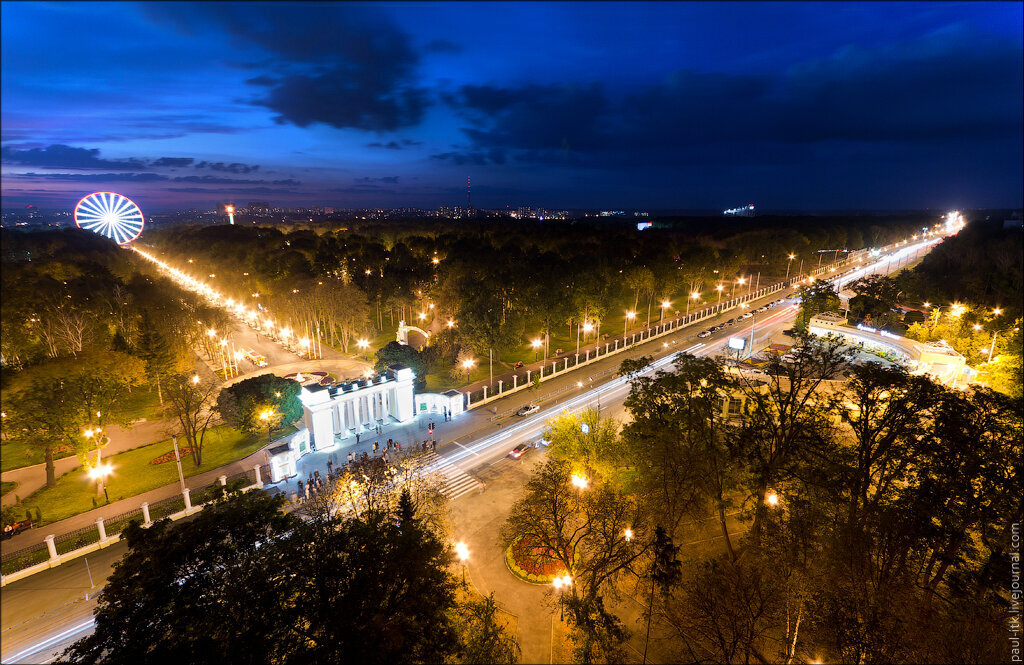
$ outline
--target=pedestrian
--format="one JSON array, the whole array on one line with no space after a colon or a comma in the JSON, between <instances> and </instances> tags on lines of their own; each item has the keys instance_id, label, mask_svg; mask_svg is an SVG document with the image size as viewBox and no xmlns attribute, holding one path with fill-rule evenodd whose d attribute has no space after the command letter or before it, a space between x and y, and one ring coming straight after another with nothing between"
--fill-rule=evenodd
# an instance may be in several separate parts
<instances>
[{"instance_id":1,"label":"pedestrian","mask_svg":"<svg viewBox=\"0 0 1024 665\"><path fill-rule=\"evenodd\" d=\"M308 483L305 487L305 499L308 500L310 496L310 489Z\"/></svg>"},{"instance_id":2,"label":"pedestrian","mask_svg":"<svg viewBox=\"0 0 1024 665\"><path fill-rule=\"evenodd\" d=\"M436 439L431 442L432 451L436 452Z\"/></svg>"},{"instance_id":3,"label":"pedestrian","mask_svg":"<svg viewBox=\"0 0 1024 665\"><path fill-rule=\"evenodd\" d=\"M298 482L298 494L301 498L302 497L304 493L304 485L301 479Z\"/></svg>"},{"instance_id":4,"label":"pedestrian","mask_svg":"<svg viewBox=\"0 0 1024 665\"><path fill-rule=\"evenodd\" d=\"M401 444L400 442L396 442L398 452L401 452Z\"/></svg>"},{"instance_id":5,"label":"pedestrian","mask_svg":"<svg viewBox=\"0 0 1024 665\"><path fill-rule=\"evenodd\" d=\"M360 441L360 435L357 431L356 436L356 443L358 444Z\"/></svg>"},{"instance_id":6,"label":"pedestrian","mask_svg":"<svg viewBox=\"0 0 1024 665\"><path fill-rule=\"evenodd\" d=\"M353 461L353 453L350 451L348 454L347 458L347 462L350 463Z\"/></svg>"},{"instance_id":7,"label":"pedestrian","mask_svg":"<svg viewBox=\"0 0 1024 665\"><path fill-rule=\"evenodd\" d=\"M315 480L318 485L320 484L320 478L319 470L315 470L314 473Z\"/></svg>"},{"instance_id":8,"label":"pedestrian","mask_svg":"<svg viewBox=\"0 0 1024 665\"><path fill-rule=\"evenodd\" d=\"M330 476L333 472L333 463L331 459L328 459L327 464L328 475Z\"/></svg>"}]
</instances>

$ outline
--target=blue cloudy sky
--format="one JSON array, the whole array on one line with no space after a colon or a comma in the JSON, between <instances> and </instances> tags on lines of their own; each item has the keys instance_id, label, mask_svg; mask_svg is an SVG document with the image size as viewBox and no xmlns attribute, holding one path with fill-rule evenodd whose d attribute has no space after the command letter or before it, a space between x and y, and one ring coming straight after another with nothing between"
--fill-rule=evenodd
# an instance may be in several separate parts
<instances>
[{"instance_id":1,"label":"blue cloudy sky","mask_svg":"<svg viewBox=\"0 0 1024 665\"><path fill-rule=\"evenodd\" d=\"M490 3L177 3L2 2L2 191L4 207L69 207L89 191L108 189L125 193L150 210L212 205L213 201L270 201L281 205L426 206L464 203L466 178L473 177L473 203L481 207L719 208L751 202L774 209L1020 207L1022 199L1022 30L1022 3L770 3Z\"/></svg>"}]
</instances>

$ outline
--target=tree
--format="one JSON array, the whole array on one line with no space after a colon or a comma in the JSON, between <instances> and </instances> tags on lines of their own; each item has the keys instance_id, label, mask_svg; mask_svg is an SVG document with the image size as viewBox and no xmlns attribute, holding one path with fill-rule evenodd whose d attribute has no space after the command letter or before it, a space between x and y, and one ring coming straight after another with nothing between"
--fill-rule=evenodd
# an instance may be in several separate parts
<instances>
[{"instance_id":1,"label":"tree","mask_svg":"<svg viewBox=\"0 0 1024 665\"><path fill-rule=\"evenodd\" d=\"M602 477L610 477L616 470L622 454L618 436L619 424L612 418L601 418L596 409L587 408L577 413L563 413L556 416L550 421L550 452L553 457L567 462L575 468L597 471Z\"/></svg>"},{"instance_id":2,"label":"tree","mask_svg":"<svg viewBox=\"0 0 1024 665\"><path fill-rule=\"evenodd\" d=\"M376 352L376 360L374 366L375 371L382 374L391 364L402 364L412 369L415 377L414 388L415 392L422 392L426 386L426 376L429 370L428 365L419 352L411 346L395 341L391 341Z\"/></svg>"},{"instance_id":3,"label":"tree","mask_svg":"<svg viewBox=\"0 0 1024 665\"><path fill-rule=\"evenodd\" d=\"M623 362L620 372L630 376L631 391L624 404L633 418L622 430L623 450L638 470L639 484L661 523L673 534L686 515L701 521L710 510L716 512L728 548L732 553L732 545L726 524L726 510L730 504L727 495L738 482L725 442L730 429L723 413L721 401L736 389L715 359L678 354L672 372L660 370L652 376L639 376L638 371L650 361L646 357L638 363Z\"/></svg>"},{"instance_id":4,"label":"tree","mask_svg":"<svg viewBox=\"0 0 1024 665\"><path fill-rule=\"evenodd\" d=\"M857 280L849 287L856 295L850 299L850 313L851 319L858 323L864 321L877 327L899 325L899 316L894 311L898 304L900 292L895 279L880 275L869 275Z\"/></svg>"},{"instance_id":5,"label":"tree","mask_svg":"<svg viewBox=\"0 0 1024 665\"><path fill-rule=\"evenodd\" d=\"M602 595L627 571L633 571L634 564L645 555L650 546L640 505L633 497L624 494L592 473L586 488L577 487L572 481L572 470L568 462L550 458L529 478L524 496L514 504L501 530L501 539L506 548L518 537L530 538L538 546L547 548L550 557L561 563L573 581L566 603L571 623L583 633L582 651L585 662L591 662L596 645L608 655L626 635L615 618L604 609Z\"/></svg>"},{"instance_id":6,"label":"tree","mask_svg":"<svg viewBox=\"0 0 1024 665\"><path fill-rule=\"evenodd\" d=\"M124 532L130 551L117 565L99 600L94 633L71 646L62 657L72 663L188 662L193 663L433 663L454 660L463 645L508 647L493 626L476 626L463 638L458 632L455 577L449 572L452 556L448 546L412 513L401 516L393 511L373 511L358 519L314 513L307 521L281 511L284 499L259 492L232 493L184 524L163 520L146 529L133 522ZM482 644L474 635L489 637Z\"/></svg>"},{"instance_id":7,"label":"tree","mask_svg":"<svg viewBox=\"0 0 1024 665\"><path fill-rule=\"evenodd\" d=\"M123 533L129 548L126 556L114 564L114 570L99 597L93 633L72 645L61 657L71 663L189 662L194 663L257 663L277 660L285 632L279 615L282 601L280 585L286 581L279 563L275 561L276 544L299 525L298 517L282 512L283 496L249 492L239 493L205 508L186 524L163 519L147 529L132 521Z\"/></svg>"},{"instance_id":8,"label":"tree","mask_svg":"<svg viewBox=\"0 0 1024 665\"><path fill-rule=\"evenodd\" d=\"M165 378L172 374L174 370L174 355L166 339L156 328L148 310L143 310L137 344L137 354L145 363L148 376L155 382L158 392L159 403L163 406L162 384Z\"/></svg>"},{"instance_id":9,"label":"tree","mask_svg":"<svg viewBox=\"0 0 1024 665\"><path fill-rule=\"evenodd\" d=\"M769 488L790 477L797 462L812 450L820 450L829 446L835 430L827 400L819 399L816 394L824 379L833 377L846 360L840 342L812 338L804 338L796 362L784 363L777 357L767 363L768 378L766 383L742 380L738 383L745 401L742 424L729 439L728 444L735 459L743 461L743 480L753 507L753 523L750 532L751 541L756 546L761 544L761 530L767 511L766 500Z\"/></svg>"},{"instance_id":10,"label":"tree","mask_svg":"<svg viewBox=\"0 0 1024 665\"><path fill-rule=\"evenodd\" d=\"M290 425L302 416L302 404L298 397L302 386L296 381L279 377L272 374L264 374L238 382L220 391L215 408L225 422L234 427L254 434L267 426L267 421L261 418L261 414L271 410L273 421L284 426Z\"/></svg>"},{"instance_id":11,"label":"tree","mask_svg":"<svg viewBox=\"0 0 1024 665\"><path fill-rule=\"evenodd\" d=\"M800 309L795 324L796 330L806 330L812 317L823 312L833 311L838 312L841 304L837 293L834 287L830 282L823 280L818 280L809 285L800 287L797 296L800 301Z\"/></svg>"},{"instance_id":12,"label":"tree","mask_svg":"<svg viewBox=\"0 0 1024 665\"><path fill-rule=\"evenodd\" d=\"M217 382L202 382L197 375L190 378L180 373L167 378L167 391L170 404L170 410L177 419L182 433L191 451L191 455L195 466L202 466L202 450L206 431L215 414L214 407L216 397L220 391Z\"/></svg>"},{"instance_id":13,"label":"tree","mask_svg":"<svg viewBox=\"0 0 1024 665\"><path fill-rule=\"evenodd\" d=\"M492 663L496 665L514 665L519 662L521 650L516 642L497 621L497 606L493 592L479 601L470 600L463 603L457 609L457 625L461 638L460 652L456 662L466 665L481 663Z\"/></svg>"}]
</instances>

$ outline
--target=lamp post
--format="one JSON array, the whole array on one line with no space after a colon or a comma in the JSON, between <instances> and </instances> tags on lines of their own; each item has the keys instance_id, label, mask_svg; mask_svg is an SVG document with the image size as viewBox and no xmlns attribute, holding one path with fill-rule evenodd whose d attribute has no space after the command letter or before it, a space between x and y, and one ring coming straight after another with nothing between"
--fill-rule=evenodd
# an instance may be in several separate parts
<instances>
[{"instance_id":1,"label":"lamp post","mask_svg":"<svg viewBox=\"0 0 1024 665\"><path fill-rule=\"evenodd\" d=\"M628 311L625 316L625 320L623 338L623 346L625 346L625 339L628 328L629 322L631 320L635 317L635 313L631 311Z\"/></svg>"},{"instance_id":2,"label":"lamp post","mask_svg":"<svg viewBox=\"0 0 1024 665\"><path fill-rule=\"evenodd\" d=\"M987 362L991 362L992 360L998 330L993 332L992 340L989 351ZM997 316L1001 315L1002 311L1000 308L996 308L992 311L994 315Z\"/></svg>"},{"instance_id":3,"label":"lamp post","mask_svg":"<svg viewBox=\"0 0 1024 665\"><path fill-rule=\"evenodd\" d=\"M747 280L743 277L739 277L736 281L741 286L745 285Z\"/></svg>"},{"instance_id":4,"label":"lamp post","mask_svg":"<svg viewBox=\"0 0 1024 665\"><path fill-rule=\"evenodd\" d=\"M365 354L369 346L368 340L364 339L359 339L356 343L360 349L362 354L366 355Z\"/></svg>"},{"instance_id":5,"label":"lamp post","mask_svg":"<svg viewBox=\"0 0 1024 665\"><path fill-rule=\"evenodd\" d=\"M661 313L659 321L660 326L663 322L665 311L667 308L671 306L671 302L667 299L662 301L661 306Z\"/></svg>"},{"instance_id":6,"label":"lamp post","mask_svg":"<svg viewBox=\"0 0 1024 665\"><path fill-rule=\"evenodd\" d=\"M715 287L718 292L718 300L716 305L716 309L720 311L722 293L725 287L720 283Z\"/></svg>"},{"instance_id":7,"label":"lamp post","mask_svg":"<svg viewBox=\"0 0 1024 665\"><path fill-rule=\"evenodd\" d=\"M543 343L541 339L535 339L531 341L531 345L535 353L535 362L539 357L539 349Z\"/></svg>"},{"instance_id":8,"label":"lamp post","mask_svg":"<svg viewBox=\"0 0 1024 665\"><path fill-rule=\"evenodd\" d=\"M560 603L560 621L564 621L564 590L572 584L572 578L567 574L555 577L552 581L555 589L559 591Z\"/></svg>"},{"instance_id":9,"label":"lamp post","mask_svg":"<svg viewBox=\"0 0 1024 665\"><path fill-rule=\"evenodd\" d=\"M177 435L173 433L172 439L174 450L181 491L183 495L185 491L185 484L182 469L179 451L177 443Z\"/></svg>"},{"instance_id":10,"label":"lamp post","mask_svg":"<svg viewBox=\"0 0 1024 665\"><path fill-rule=\"evenodd\" d=\"M469 557L469 552L468 547L465 543L461 541L455 544L455 551L462 564L463 572L463 585L466 584L465 574L466 568L466 562Z\"/></svg>"},{"instance_id":11,"label":"lamp post","mask_svg":"<svg viewBox=\"0 0 1024 665\"><path fill-rule=\"evenodd\" d=\"M791 253L791 254L788 255L787 270L786 276L784 281L788 282L788 278L790 271L792 261L795 259L795 255Z\"/></svg>"},{"instance_id":12,"label":"lamp post","mask_svg":"<svg viewBox=\"0 0 1024 665\"><path fill-rule=\"evenodd\" d=\"M272 417L274 414L273 410L267 409L260 413L260 419L265 421L267 425L268 429L268 444L272 442L271 436L272 422Z\"/></svg>"}]
</instances>

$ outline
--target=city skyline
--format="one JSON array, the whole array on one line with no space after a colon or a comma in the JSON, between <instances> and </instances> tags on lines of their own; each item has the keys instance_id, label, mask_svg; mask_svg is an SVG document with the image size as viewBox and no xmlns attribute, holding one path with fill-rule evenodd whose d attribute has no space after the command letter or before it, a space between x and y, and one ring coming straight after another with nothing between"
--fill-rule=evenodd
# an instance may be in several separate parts
<instances>
[{"instance_id":1,"label":"city skyline","mask_svg":"<svg viewBox=\"0 0 1024 665\"><path fill-rule=\"evenodd\" d=\"M760 209L802 210L1020 207L1022 158L1021 5L1012 3L646 4L594 3L317 5L258 3L6 3L2 6L3 198L6 206L70 207L91 190L119 190L147 211L209 206L216 201L267 201L280 206L320 205L343 208L463 205L467 177L473 177L473 205L483 208L725 209L753 202Z\"/></svg>"}]
</instances>

